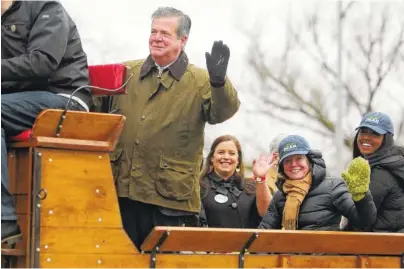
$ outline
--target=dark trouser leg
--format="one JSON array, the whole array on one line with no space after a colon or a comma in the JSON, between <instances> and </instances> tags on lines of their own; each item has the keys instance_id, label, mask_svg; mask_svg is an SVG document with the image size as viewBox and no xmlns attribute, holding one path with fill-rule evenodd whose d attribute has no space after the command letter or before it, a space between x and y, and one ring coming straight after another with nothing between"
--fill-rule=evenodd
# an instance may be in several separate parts
<instances>
[{"instance_id":1,"label":"dark trouser leg","mask_svg":"<svg viewBox=\"0 0 404 269\"><path fill-rule=\"evenodd\" d=\"M143 242L153 227L153 214L154 206L129 199L130 198L119 197L118 199L119 203L121 216L124 229L129 237L138 249L140 252L140 247Z\"/></svg>"},{"instance_id":2,"label":"dark trouser leg","mask_svg":"<svg viewBox=\"0 0 404 269\"><path fill-rule=\"evenodd\" d=\"M7 161L7 152L5 140L5 133L2 127L1 132L1 220L17 220L15 209L13 205L13 199L9 191L9 185Z\"/></svg>"},{"instance_id":3,"label":"dark trouser leg","mask_svg":"<svg viewBox=\"0 0 404 269\"><path fill-rule=\"evenodd\" d=\"M126 198L119 197L119 202L123 226L126 232L135 245L139 250L144 241L155 226L197 226L197 219L196 215L188 216L167 216L161 213L157 206L136 201Z\"/></svg>"},{"instance_id":4,"label":"dark trouser leg","mask_svg":"<svg viewBox=\"0 0 404 269\"><path fill-rule=\"evenodd\" d=\"M9 182L7 164L6 137L16 135L23 131L31 128L37 116L42 110L50 108L64 109L67 103L68 99L50 92L42 91L30 91L28 92L21 92L1 95L1 129L2 127L1 164L2 168L1 175L2 185L1 196L1 203L2 212L1 216L2 222L2 238L9 236L11 230L11 235L18 231L16 223L16 215L12 197L9 191ZM71 105L71 110L85 110L74 101Z\"/></svg>"}]
</instances>

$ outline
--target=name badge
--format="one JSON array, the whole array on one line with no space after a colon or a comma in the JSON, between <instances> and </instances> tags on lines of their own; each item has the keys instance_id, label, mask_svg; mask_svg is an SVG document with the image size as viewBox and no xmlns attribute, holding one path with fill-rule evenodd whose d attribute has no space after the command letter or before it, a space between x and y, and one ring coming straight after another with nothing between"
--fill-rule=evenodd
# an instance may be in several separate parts
<instances>
[{"instance_id":1,"label":"name badge","mask_svg":"<svg viewBox=\"0 0 404 269\"><path fill-rule=\"evenodd\" d=\"M227 202L228 201L228 197L222 194L216 194L214 198L216 202L222 204Z\"/></svg>"}]
</instances>

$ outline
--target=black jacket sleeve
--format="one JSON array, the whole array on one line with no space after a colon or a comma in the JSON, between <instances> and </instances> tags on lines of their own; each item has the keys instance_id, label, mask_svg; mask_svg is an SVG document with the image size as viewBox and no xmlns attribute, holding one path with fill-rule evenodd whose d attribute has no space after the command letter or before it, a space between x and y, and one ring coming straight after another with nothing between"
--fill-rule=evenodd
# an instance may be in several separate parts
<instances>
[{"instance_id":1,"label":"black jacket sleeve","mask_svg":"<svg viewBox=\"0 0 404 269\"><path fill-rule=\"evenodd\" d=\"M198 227L208 227L208 224L205 210L202 202L201 204L201 208L200 212L198 216Z\"/></svg>"},{"instance_id":2,"label":"black jacket sleeve","mask_svg":"<svg viewBox=\"0 0 404 269\"><path fill-rule=\"evenodd\" d=\"M61 4L55 1L32 1L32 7L31 14L27 14L27 16L33 15L32 21L34 22L28 37L27 49L28 53L11 58L1 60L1 77L2 81L17 81L30 80L34 78L40 78L45 79L49 78L59 65L66 50L69 32L69 20Z\"/></svg>"},{"instance_id":3,"label":"black jacket sleeve","mask_svg":"<svg viewBox=\"0 0 404 269\"><path fill-rule=\"evenodd\" d=\"M369 188L372 194L374 203L375 203L376 209L379 210L380 206L385 198L389 192L390 187L396 185L391 183L392 180L395 180L393 176L387 171L386 170L377 168L373 168L371 174L371 179Z\"/></svg>"},{"instance_id":4,"label":"black jacket sleeve","mask_svg":"<svg viewBox=\"0 0 404 269\"><path fill-rule=\"evenodd\" d=\"M277 201L279 201L282 195L280 191L279 191L277 192L276 192L270 204L268 211L264 217L263 218L258 228L263 229L279 229L281 228L282 218L283 212L279 212L278 208L277 207Z\"/></svg>"},{"instance_id":5,"label":"black jacket sleeve","mask_svg":"<svg viewBox=\"0 0 404 269\"><path fill-rule=\"evenodd\" d=\"M348 191L347 187L345 183L342 179L338 178L333 178L331 184L330 183L331 191L332 203L342 215L346 217L354 226L362 228L369 227L375 222L377 213L376 209L371 193L368 191L363 199L357 202L353 202L352 195Z\"/></svg>"}]
</instances>

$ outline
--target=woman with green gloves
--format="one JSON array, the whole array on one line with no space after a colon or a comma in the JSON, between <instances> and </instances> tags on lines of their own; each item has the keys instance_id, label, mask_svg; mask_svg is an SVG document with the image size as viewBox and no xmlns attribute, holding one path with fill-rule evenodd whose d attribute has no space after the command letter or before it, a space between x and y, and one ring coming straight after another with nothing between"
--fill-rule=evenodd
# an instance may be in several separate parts
<instances>
[{"instance_id":1,"label":"woman with green gloves","mask_svg":"<svg viewBox=\"0 0 404 269\"><path fill-rule=\"evenodd\" d=\"M384 232L399 232L404 233L404 148L394 145L394 130L392 122L389 116L380 112L372 112L365 115L362 119L357 131L353 145L353 158L362 157L368 160L371 168L370 181L370 188L377 211L377 218L375 222L366 229L362 229L351 222L347 229L350 230L354 228L367 231Z\"/></svg>"}]
</instances>

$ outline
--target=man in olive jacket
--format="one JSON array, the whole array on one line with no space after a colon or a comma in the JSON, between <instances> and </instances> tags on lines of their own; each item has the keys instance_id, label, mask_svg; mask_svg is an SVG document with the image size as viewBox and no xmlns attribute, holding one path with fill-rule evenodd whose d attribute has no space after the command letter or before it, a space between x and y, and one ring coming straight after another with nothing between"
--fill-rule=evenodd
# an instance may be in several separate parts
<instances>
[{"instance_id":1,"label":"man in olive jacket","mask_svg":"<svg viewBox=\"0 0 404 269\"><path fill-rule=\"evenodd\" d=\"M227 66L230 54L229 48L221 42L214 42L211 53L206 53L207 68L208 72L189 63L184 49L189 35L191 24L190 18L179 10L163 6L153 13L149 44L150 54L147 59L127 62L128 69L127 76L133 75L127 87L127 95L113 96L109 109L126 117L126 123L116 149L111 156L112 167L117 186L120 207L124 228L138 249L154 226L197 226L197 215L200 209L200 192L198 179L202 157L205 123L215 124L223 122L231 117L237 112L240 103L235 89L226 77Z\"/></svg>"}]
</instances>

